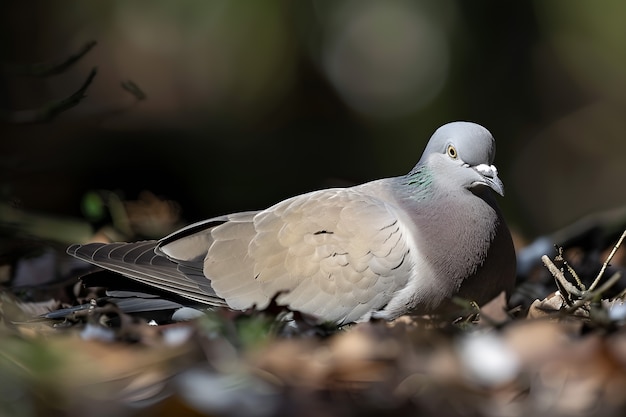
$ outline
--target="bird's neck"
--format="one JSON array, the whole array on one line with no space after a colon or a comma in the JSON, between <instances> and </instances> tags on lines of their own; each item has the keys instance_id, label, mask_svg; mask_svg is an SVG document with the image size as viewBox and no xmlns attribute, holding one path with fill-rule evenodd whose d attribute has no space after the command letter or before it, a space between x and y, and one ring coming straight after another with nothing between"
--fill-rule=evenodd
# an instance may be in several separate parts
<instances>
[{"instance_id":1,"label":"bird's neck","mask_svg":"<svg viewBox=\"0 0 626 417\"><path fill-rule=\"evenodd\" d=\"M441 276L433 277L433 288L439 288L446 284L457 290L462 278L475 274L482 264L495 233L495 227L500 221L495 202L488 190L477 190L476 194L464 188L449 188L444 184L436 183L436 177L430 169L418 166L404 177L399 177L401 192L399 198L404 211L414 226L415 235L422 236L416 242L418 251L433 270L440 271Z\"/></svg>"},{"instance_id":2,"label":"bird's neck","mask_svg":"<svg viewBox=\"0 0 626 417\"><path fill-rule=\"evenodd\" d=\"M402 177L398 177L398 181L400 182L400 189L402 190L403 198L414 201L423 201L432 197L434 193L433 183L434 177L432 171L424 166L420 166L418 165L406 175Z\"/></svg>"}]
</instances>

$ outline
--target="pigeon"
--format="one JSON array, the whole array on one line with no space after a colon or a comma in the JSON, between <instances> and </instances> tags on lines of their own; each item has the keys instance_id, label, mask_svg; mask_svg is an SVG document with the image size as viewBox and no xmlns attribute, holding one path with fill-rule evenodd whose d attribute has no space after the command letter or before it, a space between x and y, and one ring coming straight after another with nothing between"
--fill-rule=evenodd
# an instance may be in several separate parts
<instances>
[{"instance_id":1,"label":"pigeon","mask_svg":"<svg viewBox=\"0 0 626 417\"><path fill-rule=\"evenodd\" d=\"M403 315L436 315L455 307L454 298L461 298L482 305L504 292L510 295L515 281L516 257L510 233L496 201L496 195L504 196L504 188L493 162L495 155L495 140L486 128L472 122L451 122L435 130L416 166L406 175L376 180L351 187L322 189L286 199L264 210L242 212L215 217L189 225L159 240L124 243L93 243L69 246L68 254L166 293L204 305L229 308L233 310L265 309L273 303L315 318L321 322L339 325L376 319L392 320Z\"/></svg>"}]
</instances>

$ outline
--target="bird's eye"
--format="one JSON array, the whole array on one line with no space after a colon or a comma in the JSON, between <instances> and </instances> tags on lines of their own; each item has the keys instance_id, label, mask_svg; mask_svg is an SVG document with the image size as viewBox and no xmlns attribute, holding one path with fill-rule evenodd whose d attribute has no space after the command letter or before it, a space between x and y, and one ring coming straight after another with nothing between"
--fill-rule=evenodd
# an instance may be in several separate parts
<instances>
[{"instance_id":1,"label":"bird's eye","mask_svg":"<svg viewBox=\"0 0 626 417\"><path fill-rule=\"evenodd\" d=\"M448 145L447 149L447 153L449 157L450 157L453 159L457 159L458 155L456 148L452 145Z\"/></svg>"}]
</instances>

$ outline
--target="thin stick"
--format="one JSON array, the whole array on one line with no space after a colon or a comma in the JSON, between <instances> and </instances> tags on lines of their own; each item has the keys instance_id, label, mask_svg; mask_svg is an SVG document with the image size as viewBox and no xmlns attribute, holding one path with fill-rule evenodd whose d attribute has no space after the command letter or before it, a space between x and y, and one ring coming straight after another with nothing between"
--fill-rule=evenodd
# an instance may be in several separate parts
<instances>
[{"instance_id":1,"label":"thin stick","mask_svg":"<svg viewBox=\"0 0 626 417\"><path fill-rule=\"evenodd\" d=\"M582 281L579 277L578 275L568 262L564 260L564 263L570 273L574 278L577 284L579 289L584 292L586 288Z\"/></svg>"},{"instance_id":2,"label":"thin stick","mask_svg":"<svg viewBox=\"0 0 626 417\"><path fill-rule=\"evenodd\" d=\"M583 297L572 304L564 311L569 314L574 312L578 309L584 307L588 302L592 300L596 297L600 295L614 285L621 277L621 273L617 272L606 282L596 291L592 292L587 292L584 297Z\"/></svg>"},{"instance_id":3,"label":"thin stick","mask_svg":"<svg viewBox=\"0 0 626 417\"><path fill-rule=\"evenodd\" d=\"M563 254L563 248L559 246L557 246L558 255L555 258L555 260L560 261L562 261L564 265L567 269L569 273L573 276L579 289L584 292L586 289L585 285L582 282L578 275L573 268L567 261L564 257Z\"/></svg>"},{"instance_id":4,"label":"thin stick","mask_svg":"<svg viewBox=\"0 0 626 417\"><path fill-rule=\"evenodd\" d=\"M602 267L598 275L589 288L589 291L593 291L598 284L605 271L609 264L611 260L626 237L626 230L625 230L607 258Z\"/></svg>"},{"instance_id":5,"label":"thin stick","mask_svg":"<svg viewBox=\"0 0 626 417\"><path fill-rule=\"evenodd\" d=\"M601 286L591 294L593 296L590 299L602 294L610 288L621 279L621 273L617 271L614 275Z\"/></svg>"},{"instance_id":6,"label":"thin stick","mask_svg":"<svg viewBox=\"0 0 626 417\"><path fill-rule=\"evenodd\" d=\"M547 255L543 255L541 259L544 264L548 269L549 271L554 277L569 294L573 294L577 296L577 297L581 297L583 293L566 279L562 272L550 259Z\"/></svg>"}]
</instances>

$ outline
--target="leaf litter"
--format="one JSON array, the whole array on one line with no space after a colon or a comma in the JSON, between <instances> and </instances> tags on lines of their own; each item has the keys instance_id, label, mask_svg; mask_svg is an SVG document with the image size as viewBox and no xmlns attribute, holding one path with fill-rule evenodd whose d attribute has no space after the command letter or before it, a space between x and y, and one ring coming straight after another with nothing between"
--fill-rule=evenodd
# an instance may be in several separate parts
<instances>
[{"instance_id":1,"label":"leaf litter","mask_svg":"<svg viewBox=\"0 0 626 417\"><path fill-rule=\"evenodd\" d=\"M316 324L314 320L274 304L263 312L235 312L224 309L204 310L198 317L178 322L162 314L144 316L125 312L100 288L85 288L76 282L82 267L63 257L63 245L36 238L36 230L24 235L12 230L2 242L12 256L2 259L4 289L0 296L0 414L20 416L58 415L125 416L163 415L202 416L359 416L384 414L438 416L516 416L539 415L564 416L619 416L626 412L626 346L624 286L620 279L624 256L619 243L584 249L579 245L559 246L553 260L546 256L520 281L508 306L502 296L482 308L460 300L458 317L402 317L392 322L372 321L336 329ZM144 193L139 201L116 204L117 218L123 217L123 228L111 223L92 233L98 241L113 236L129 239L178 224L173 204ZM41 282L35 277L13 288L18 264L32 261L51 250L55 252L54 282ZM72 313L44 318L65 308Z\"/></svg>"}]
</instances>

